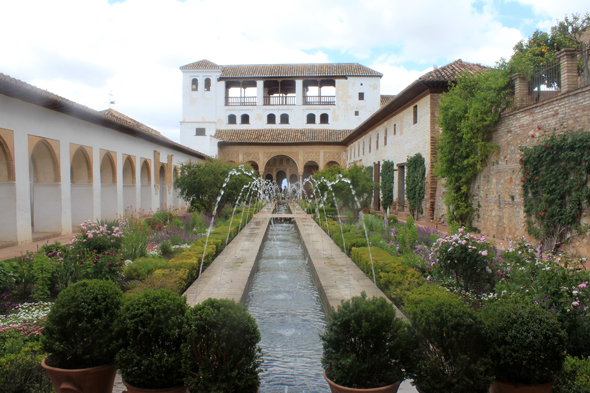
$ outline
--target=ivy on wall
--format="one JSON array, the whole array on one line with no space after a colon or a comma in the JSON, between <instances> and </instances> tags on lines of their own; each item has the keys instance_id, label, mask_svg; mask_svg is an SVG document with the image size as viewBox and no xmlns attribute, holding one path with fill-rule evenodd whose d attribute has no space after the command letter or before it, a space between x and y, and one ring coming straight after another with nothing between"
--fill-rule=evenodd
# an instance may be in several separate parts
<instances>
[{"instance_id":1,"label":"ivy on wall","mask_svg":"<svg viewBox=\"0 0 590 393\"><path fill-rule=\"evenodd\" d=\"M426 168L423 156L419 152L407 160L406 165L407 172L406 175L406 197L408 201L411 214L416 219L418 215L423 213L422 204L425 193L425 180Z\"/></svg>"},{"instance_id":2,"label":"ivy on wall","mask_svg":"<svg viewBox=\"0 0 590 393\"><path fill-rule=\"evenodd\" d=\"M522 178L522 190L527 232L543 243L545 250L556 251L558 247L576 235L587 231L587 227L580 224L584 209L590 207L590 132L571 132L567 131L559 136L553 133L543 138L534 147L521 147L521 157L520 161Z\"/></svg>"},{"instance_id":3,"label":"ivy on wall","mask_svg":"<svg viewBox=\"0 0 590 393\"><path fill-rule=\"evenodd\" d=\"M392 205L393 201L394 179L395 174L394 169L394 165L393 161L384 161L381 167L381 178L382 200L382 206L386 209Z\"/></svg>"}]
</instances>

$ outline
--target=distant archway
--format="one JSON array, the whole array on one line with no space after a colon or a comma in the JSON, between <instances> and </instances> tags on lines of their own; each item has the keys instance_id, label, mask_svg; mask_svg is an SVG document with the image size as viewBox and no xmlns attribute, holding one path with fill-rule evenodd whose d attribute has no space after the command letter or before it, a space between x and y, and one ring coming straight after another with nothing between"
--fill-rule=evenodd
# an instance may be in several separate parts
<instances>
[{"instance_id":1,"label":"distant archway","mask_svg":"<svg viewBox=\"0 0 590 393\"><path fill-rule=\"evenodd\" d=\"M319 165L314 161L307 161L304 166L302 178L305 183L305 184L304 188L308 196L310 197L315 194L314 193L311 186L309 182L305 182L306 178L307 179L314 175L313 174L319 170Z\"/></svg>"},{"instance_id":2,"label":"distant archway","mask_svg":"<svg viewBox=\"0 0 590 393\"><path fill-rule=\"evenodd\" d=\"M284 185L285 186L284 182L287 178L287 175L285 171L279 170L276 175L277 183L281 189Z\"/></svg>"},{"instance_id":3,"label":"distant archway","mask_svg":"<svg viewBox=\"0 0 590 393\"><path fill-rule=\"evenodd\" d=\"M61 232L61 196L59 163L56 152L49 141L41 138L34 146L32 150L29 162L30 188L31 223L33 232Z\"/></svg>"},{"instance_id":4,"label":"distant archway","mask_svg":"<svg viewBox=\"0 0 590 393\"><path fill-rule=\"evenodd\" d=\"M141 208L144 214L148 214L151 210L152 200L151 177L151 173L150 162L146 159L144 159L141 165L140 173L141 189Z\"/></svg>"},{"instance_id":5,"label":"distant archway","mask_svg":"<svg viewBox=\"0 0 590 393\"><path fill-rule=\"evenodd\" d=\"M335 166L339 166L341 165L337 162L335 161L331 161L327 163L326 163L324 167L324 169L330 168Z\"/></svg>"},{"instance_id":6,"label":"distant archway","mask_svg":"<svg viewBox=\"0 0 590 393\"><path fill-rule=\"evenodd\" d=\"M72 157L71 164L71 199L72 221L72 226L75 227L83 223L84 221L93 219L94 211L94 197L92 185L93 181L92 163L88 154L85 148L81 146L76 149Z\"/></svg>"},{"instance_id":7,"label":"distant archway","mask_svg":"<svg viewBox=\"0 0 590 393\"><path fill-rule=\"evenodd\" d=\"M167 210L167 189L165 179L165 170L164 165L161 165L159 171L159 186L160 206L160 210L163 211Z\"/></svg>"},{"instance_id":8,"label":"distant archway","mask_svg":"<svg viewBox=\"0 0 590 393\"><path fill-rule=\"evenodd\" d=\"M101 185L101 218L107 220L112 220L117 218L118 209L117 196L117 189L116 182L117 184L116 171L116 162L111 152L105 152L102 158L100 167Z\"/></svg>"},{"instance_id":9,"label":"distant archway","mask_svg":"<svg viewBox=\"0 0 590 393\"><path fill-rule=\"evenodd\" d=\"M125 212L127 214L133 214L137 208L136 199L136 182L135 165L133 160L131 156L127 156L124 162L123 167L123 200Z\"/></svg>"},{"instance_id":10,"label":"distant archway","mask_svg":"<svg viewBox=\"0 0 590 393\"><path fill-rule=\"evenodd\" d=\"M14 162L11 154L7 144L0 135L0 182L15 182L14 169Z\"/></svg>"}]
</instances>

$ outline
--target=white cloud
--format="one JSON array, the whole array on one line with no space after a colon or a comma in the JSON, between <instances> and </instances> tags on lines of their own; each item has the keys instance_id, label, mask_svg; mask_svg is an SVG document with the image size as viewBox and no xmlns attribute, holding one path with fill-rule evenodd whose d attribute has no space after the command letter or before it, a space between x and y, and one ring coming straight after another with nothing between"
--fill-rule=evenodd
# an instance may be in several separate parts
<instances>
[{"instance_id":1,"label":"white cloud","mask_svg":"<svg viewBox=\"0 0 590 393\"><path fill-rule=\"evenodd\" d=\"M481 12L474 10L471 0L440 1L436 0L366 0L361 2L349 0L256 0L247 2L242 0L130 0L110 5L105 0L21 0L5 4L2 9L7 16L0 25L0 33L5 39L1 42L0 71L31 83L98 110L108 107L108 93L113 90L116 109L167 134L177 130L181 115L181 79L180 66L204 58L220 64L315 62L340 61L364 63L385 74L382 83L382 93L398 92L433 64L443 65L459 58L467 61L492 64L501 57L510 57L512 46L523 37L518 30L505 27L497 20L492 3L486 4ZM533 5L543 20L557 12L561 15L567 7L547 1L536 1Z\"/></svg>"}]
</instances>

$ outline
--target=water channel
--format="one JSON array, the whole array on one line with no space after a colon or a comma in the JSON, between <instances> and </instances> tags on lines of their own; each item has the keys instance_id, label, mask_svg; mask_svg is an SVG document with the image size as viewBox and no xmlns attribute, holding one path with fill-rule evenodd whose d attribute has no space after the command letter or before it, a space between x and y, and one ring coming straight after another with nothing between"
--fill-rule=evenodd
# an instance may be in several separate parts
<instances>
[{"instance_id":1,"label":"water channel","mask_svg":"<svg viewBox=\"0 0 590 393\"><path fill-rule=\"evenodd\" d=\"M322 348L319 335L324 329L326 321L321 302L302 248L300 237L294 223L275 223L270 225L266 238L263 243L261 256L247 303L248 310L256 320L261 333L260 345L264 354L261 377L261 393L293 393L330 392L329 388L323 377L321 364ZM278 204L276 210L276 214L289 213L287 204Z\"/></svg>"}]
</instances>

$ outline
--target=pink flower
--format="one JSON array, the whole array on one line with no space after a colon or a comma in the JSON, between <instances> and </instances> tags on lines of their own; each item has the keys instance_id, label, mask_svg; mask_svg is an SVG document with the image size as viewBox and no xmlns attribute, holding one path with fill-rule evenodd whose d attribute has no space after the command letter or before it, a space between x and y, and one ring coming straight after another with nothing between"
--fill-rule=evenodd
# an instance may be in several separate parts
<instances>
[{"instance_id":1,"label":"pink flower","mask_svg":"<svg viewBox=\"0 0 590 393\"><path fill-rule=\"evenodd\" d=\"M482 257L483 256L487 256L488 255L488 251L486 250L485 250L481 252Z\"/></svg>"},{"instance_id":2,"label":"pink flower","mask_svg":"<svg viewBox=\"0 0 590 393\"><path fill-rule=\"evenodd\" d=\"M92 233L88 233L88 238L93 238L93 237Z\"/></svg>"},{"instance_id":3,"label":"pink flower","mask_svg":"<svg viewBox=\"0 0 590 393\"><path fill-rule=\"evenodd\" d=\"M578 288L583 289L585 289L587 286L588 282L585 282L581 283L579 286L578 284Z\"/></svg>"}]
</instances>

